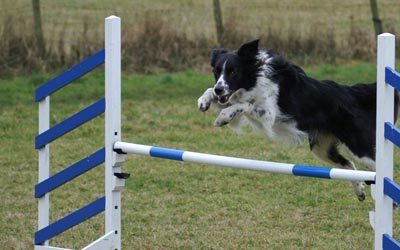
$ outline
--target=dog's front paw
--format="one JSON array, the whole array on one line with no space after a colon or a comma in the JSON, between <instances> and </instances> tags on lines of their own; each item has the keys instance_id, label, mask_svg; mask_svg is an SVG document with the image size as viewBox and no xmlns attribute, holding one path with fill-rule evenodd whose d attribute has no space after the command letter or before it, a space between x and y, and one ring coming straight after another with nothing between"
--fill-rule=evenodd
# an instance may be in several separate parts
<instances>
[{"instance_id":1,"label":"dog's front paw","mask_svg":"<svg viewBox=\"0 0 400 250\"><path fill-rule=\"evenodd\" d=\"M227 108L223 109L215 120L214 125L220 127L225 125L231 122L235 117L239 116L244 113L247 113L252 110L253 105L249 103L245 103L241 104L236 104Z\"/></svg>"},{"instance_id":2,"label":"dog's front paw","mask_svg":"<svg viewBox=\"0 0 400 250\"><path fill-rule=\"evenodd\" d=\"M214 126L219 127L221 127L228 124L231 120L232 119L228 119L228 116L224 113L221 112L216 119L214 123Z\"/></svg>"},{"instance_id":3,"label":"dog's front paw","mask_svg":"<svg viewBox=\"0 0 400 250\"><path fill-rule=\"evenodd\" d=\"M211 104L211 101L206 100L206 98L204 98L203 96L198 99L198 109L203 112L207 111L209 108Z\"/></svg>"},{"instance_id":4,"label":"dog's front paw","mask_svg":"<svg viewBox=\"0 0 400 250\"><path fill-rule=\"evenodd\" d=\"M215 97L213 93L213 89L212 88L208 88L198 100L197 102L198 108L200 111L204 112L208 110L211 104L211 103Z\"/></svg>"},{"instance_id":5,"label":"dog's front paw","mask_svg":"<svg viewBox=\"0 0 400 250\"><path fill-rule=\"evenodd\" d=\"M214 123L215 126L220 127L226 125L230 122L231 122L234 117L238 114L242 112L243 110L238 109L232 110L231 108L227 108L223 110L222 110L216 119Z\"/></svg>"}]
</instances>

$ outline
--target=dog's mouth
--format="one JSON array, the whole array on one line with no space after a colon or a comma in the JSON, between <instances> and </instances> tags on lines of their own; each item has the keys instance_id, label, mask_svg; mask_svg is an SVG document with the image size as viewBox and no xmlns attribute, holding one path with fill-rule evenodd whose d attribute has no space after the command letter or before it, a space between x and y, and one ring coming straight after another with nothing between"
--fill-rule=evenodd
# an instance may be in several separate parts
<instances>
[{"instance_id":1,"label":"dog's mouth","mask_svg":"<svg viewBox=\"0 0 400 250\"><path fill-rule=\"evenodd\" d=\"M230 97L232 94L233 93L230 93L226 95L217 96L218 100L218 103L223 105L227 103L228 102Z\"/></svg>"}]
</instances>

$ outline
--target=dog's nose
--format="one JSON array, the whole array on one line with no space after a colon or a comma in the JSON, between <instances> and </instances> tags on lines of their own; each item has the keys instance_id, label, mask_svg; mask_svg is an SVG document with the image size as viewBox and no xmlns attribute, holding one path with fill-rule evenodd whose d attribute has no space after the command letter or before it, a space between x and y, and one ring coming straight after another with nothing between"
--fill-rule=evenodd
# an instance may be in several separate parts
<instances>
[{"instance_id":1,"label":"dog's nose","mask_svg":"<svg viewBox=\"0 0 400 250\"><path fill-rule=\"evenodd\" d=\"M217 85L214 89L215 94L217 95L221 95L223 93L224 89L222 86L217 84Z\"/></svg>"}]
</instances>

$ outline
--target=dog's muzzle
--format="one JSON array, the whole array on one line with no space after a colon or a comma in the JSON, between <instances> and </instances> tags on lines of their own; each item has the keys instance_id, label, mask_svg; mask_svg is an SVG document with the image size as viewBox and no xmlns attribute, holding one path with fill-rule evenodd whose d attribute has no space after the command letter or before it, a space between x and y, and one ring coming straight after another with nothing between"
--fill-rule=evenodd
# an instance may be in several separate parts
<instances>
[{"instance_id":1,"label":"dog's muzzle","mask_svg":"<svg viewBox=\"0 0 400 250\"><path fill-rule=\"evenodd\" d=\"M226 104L229 100L229 99L232 94L229 90L228 92L225 87L221 84L218 84L218 82L214 88L214 93L217 98L218 98L218 102L223 105L224 104Z\"/></svg>"},{"instance_id":2,"label":"dog's muzzle","mask_svg":"<svg viewBox=\"0 0 400 250\"><path fill-rule=\"evenodd\" d=\"M218 102L223 105L224 104L226 104L228 102L231 95L232 94L227 94L229 95L217 96L218 98Z\"/></svg>"}]
</instances>

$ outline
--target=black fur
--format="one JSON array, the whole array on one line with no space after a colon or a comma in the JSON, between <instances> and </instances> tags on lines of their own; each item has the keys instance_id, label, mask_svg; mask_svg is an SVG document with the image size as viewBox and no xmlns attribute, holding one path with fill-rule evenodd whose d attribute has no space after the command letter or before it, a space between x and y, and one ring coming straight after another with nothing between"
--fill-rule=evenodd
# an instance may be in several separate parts
<instances>
[{"instance_id":1,"label":"black fur","mask_svg":"<svg viewBox=\"0 0 400 250\"><path fill-rule=\"evenodd\" d=\"M357 84L353 86L346 86L340 85L332 81L325 80L319 81L312 78L300 71L298 67L294 66L280 58L278 62L272 64L275 73L272 77L275 82L279 83L279 92L278 105L281 111L296 121L299 130L307 132L309 138L311 149L315 137L322 133L332 134L348 147L358 158L367 157L375 160L376 94L376 84Z\"/></svg>"}]
</instances>

